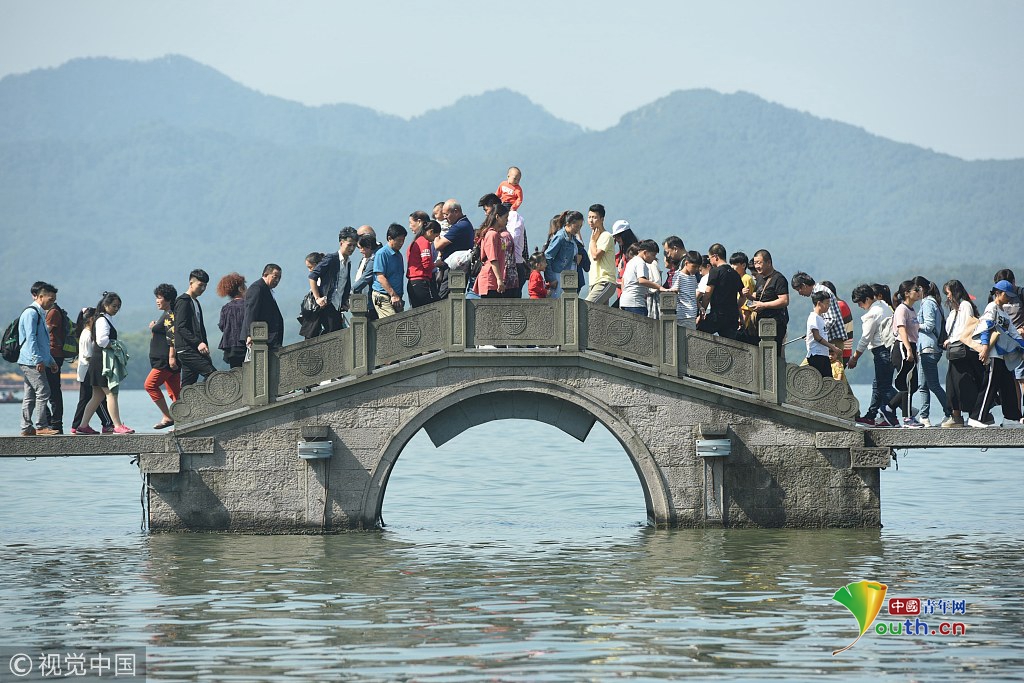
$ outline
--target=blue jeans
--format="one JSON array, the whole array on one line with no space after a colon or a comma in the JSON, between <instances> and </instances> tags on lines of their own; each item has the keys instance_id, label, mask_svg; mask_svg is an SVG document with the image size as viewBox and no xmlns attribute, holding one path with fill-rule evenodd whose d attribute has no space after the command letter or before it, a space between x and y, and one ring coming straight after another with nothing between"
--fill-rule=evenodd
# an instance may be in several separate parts
<instances>
[{"instance_id":1,"label":"blue jeans","mask_svg":"<svg viewBox=\"0 0 1024 683\"><path fill-rule=\"evenodd\" d=\"M893 368L890 361L890 350L882 345L871 349L874 363L874 378L872 384L872 390L871 401L865 416L871 419L876 417L879 409L888 403L897 393L893 385Z\"/></svg>"},{"instance_id":2,"label":"blue jeans","mask_svg":"<svg viewBox=\"0 0 1024 683\"><path fill-rule=\"evenodd\" d=\"M933 352L920 352L922 382L918 392L921 397L920 418L929 418L931 393L934 393L946 418L951 415L948 405L946 393L939 381L938 366L942 354Z\"/></svg>"},{"instance_id":3,"label":"blue jeans","mask_svg":"<svg viewBox=\"0 0 1024 683\"><path fill-rule=\"evenodd\" d=\"M620 307L620 310L629 312L648 317L648 310L646 306L639 306L637 307Z\"/></svg>"}]
</instances>

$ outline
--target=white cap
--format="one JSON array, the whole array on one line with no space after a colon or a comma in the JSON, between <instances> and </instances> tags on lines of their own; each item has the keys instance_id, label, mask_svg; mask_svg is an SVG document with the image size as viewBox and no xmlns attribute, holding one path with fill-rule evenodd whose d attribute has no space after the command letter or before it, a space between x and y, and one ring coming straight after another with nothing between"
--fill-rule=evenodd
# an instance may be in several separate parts
<instances>
[{"instance_id":1,"label":"white cap","mask_svg":"<svg viewBox=\"0 0 1024 683\"><path fill-rule=\"evenodd\" d=\"M613 224L611 233L613 237L614 236L618 235L630 229L630 223L626 220L618 220Z\"/></svg>"}]
</instances>

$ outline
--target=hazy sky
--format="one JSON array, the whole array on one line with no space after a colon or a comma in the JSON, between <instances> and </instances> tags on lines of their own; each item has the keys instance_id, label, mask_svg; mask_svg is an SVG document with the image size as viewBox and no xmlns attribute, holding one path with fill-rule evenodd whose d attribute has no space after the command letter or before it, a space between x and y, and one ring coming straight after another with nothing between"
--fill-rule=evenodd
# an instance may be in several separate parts
<instances>
[{"instance_id":1,"label":"hazy sky","mask_svg":"<svg viewBox=\"0 0 1024 683\"><path fill-rule=\"evenodd\" d=\"M796 109L857 125L876 134L969 159L1024 158L1024 0L708 1L519 0L505 4L470 0L281 0L0 0L0 76L58 65L73 58L89 56L147 59L173 53L191 57L258 91L309 104L349 102L408 117L452 103L458 97L500 87L516 89L561 118L598 130L615 124L623 114L678 89L710 88L724 92L743 90Z\"/></svg>"}]
</instances>

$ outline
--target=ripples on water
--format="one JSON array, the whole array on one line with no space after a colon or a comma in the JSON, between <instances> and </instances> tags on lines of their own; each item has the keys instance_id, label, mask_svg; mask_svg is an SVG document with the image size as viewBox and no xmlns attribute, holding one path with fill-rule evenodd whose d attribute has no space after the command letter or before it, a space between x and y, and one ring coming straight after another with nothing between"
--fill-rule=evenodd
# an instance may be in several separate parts
<instances>
[{"instance_id":1,"label":"ripples on water","mask_svg":"<svg viewBox=\"0 0 1024 683\"><path fill-rule=\"evenodd\" d=\"M138 532L140 479L125 458L0 461L0 638L5 645L148 647L151 680L255 681L294 680L565 681L614 679L797 680L824 678L859 680L887 676L913 680L1021 679L1024 572L1016 452L914 452L882 475L883 531L702 530L648 530L639 482L617 442L598 425L584 445L545 425L509 421L477 427L436 451L422 433L414 438L396 465L384 503L385 532L327 536L150 535ZM870 632L848 653L830 656L857 636L856 620L830 597L841 585L864 578L889 584L890 595L967 600L966 637L883 637Z\"/></svg>"}]
</instances>

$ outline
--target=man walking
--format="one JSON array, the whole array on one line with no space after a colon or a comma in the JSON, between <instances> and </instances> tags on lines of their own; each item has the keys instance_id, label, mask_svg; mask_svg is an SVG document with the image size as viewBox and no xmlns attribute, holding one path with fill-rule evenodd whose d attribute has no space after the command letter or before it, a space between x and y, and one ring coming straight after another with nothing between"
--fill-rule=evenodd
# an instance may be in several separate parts
<instances>
[{"instance_id":1,"label":"man walking","mask_svg":"<svg viewBox=\"0 0 1024 683\"><path fill-rule=\"evenodd\" d=\"M174 301L174 343L177 359L181 367L181 387L196 383L201 375L205 379L216 370L210 359L210 353L202 309L198 299L205 291L209 281L209 275L202 269L195 269L190 274L188 289Z\"/></svg>"},{"instance_id":2,"label":"man walking","mask_svg":"<svg viewBox=\"0 0 1024 683\"><path fill-rule=\"evenodd\" d=\"M50 394L50 388L45 374L47 370L57 371L58 367L50 351L50 338L46 324L46 312L54 306L58 289L47 282L36 281L30 289L34 302L23 311L19 319L19 338L22 344L18 359L19 366L24 376L24 396L22 409L21 436L47 436L57 434L57 430L51 428L45 415Z\"/></svg>"},{"instance_id":3,"label":"man walking","mask_svg":"<svg viewBox=\"0 0 1024 683\"><path fill-rule=\"evenodd\" d=\"M254 282L246 291L245 298L245 309L242 330L246 347L251 346L252 340L250 334L252 322L265 322L268 327L268 347L273 348L280 347L283 343L283 318L272 291L279 283L283 272L278 264L270 263L264 267L262 277Z\"/></svg>"},{"instance_id":4,"label":"man walking","mask_svg":"<svg viewBox=\"0 0 1024 683\"><path fill-rule=\"evenodd\" d=\"M46 313L46 324L50 339L50 351L56 365L56 369L47 368L45 373L50 392L50 396L45 416L48 427L56 430L57 434L63 434L63 414L64 410L61 383L61 368L65 359L65 351L66 333L70 328L67 312L55 304Z\"/></svg>"},{"instance_id":5,"label":"man walking","mask_svg":"<svg viewBox=\"0 0 1024 683\"><path fill-rule=\"evenodd\" d=\"M348 310L352 284L351 271L351 256L357 247L358 233L350 227L345 227L339 233L339 250L327 255L309 274L309 285L318 305L321 305L321 323L325 333L333 332L342 328L342 313Z\"/></svg>"},{"instance_id":6,"label":"man walking","mask_svg":"<svg viewBox=\"0 0 1024 683\"><path fill-rule=\"evenodd\" d=\"M726 262L726 251L723 245L716 243L709 248L708 253L711 266L706 291L702 300L702 308L705 312L710 307L706 317L698 326L699 330L731 339L737 339L740 321L739 304L747 298L741 295L744 288L740 275Z\"/></svg>"},{"instance_id":7,"label":"man walking","mask_svg":"<svg viewBox=\"0 0 1024 683\"><path fill-rule=\"evenodd\" d=\"M820 283L816 283L813 277L804 272L798 272L791 277L791 286L802 296L809 296L815 292L823 292L829 297L830 301L827 311L822 315L825 325L825 337L828 342L842 349L847 339L847 334L841 311L838 304L838 299L829 288ZM842 379L844 375L844 368L842 362L842 353L833 365L833 376L837 379Z\"/></svg>"},{"instance_id":8,"label":"man walking","mask_svg":"<svg viewBox=\"0 0 1024 683\"><path fill-rule=\"evenodd\" d=\"M601 204L594 204L589 209L587 219L592 231L589 243L588 251L591 261L589 275L590 281L586 301L600 305L607 305L616 291L616 270L614 260L614 241L611 235L604 227L605 207Z\"/></svg>"},{"instance_id":9,"label":"man walking","mask_svg":"<svg viewBox=\"0 0 1024 683\"><path fill-rule=\"evenodd\" d=\"M386 231L387 244L377 251L373 259L373 271L375 278L371 290L372 301L379 318L389 317L403 310L404 283L403 279L405 270L401 250L407 235L406 227L393 222Z\"/></svg>"}]
</instances>

